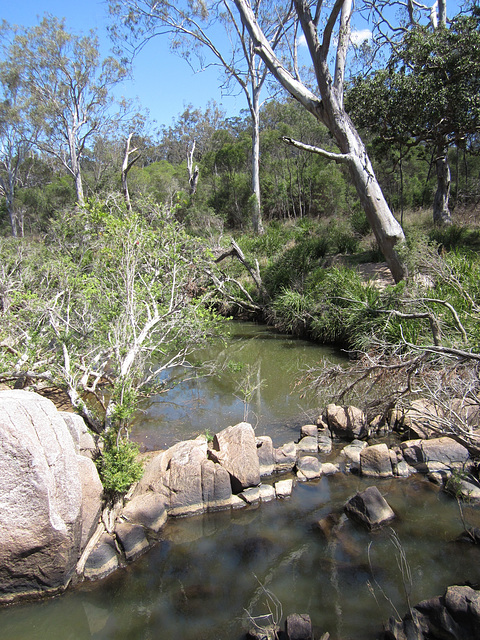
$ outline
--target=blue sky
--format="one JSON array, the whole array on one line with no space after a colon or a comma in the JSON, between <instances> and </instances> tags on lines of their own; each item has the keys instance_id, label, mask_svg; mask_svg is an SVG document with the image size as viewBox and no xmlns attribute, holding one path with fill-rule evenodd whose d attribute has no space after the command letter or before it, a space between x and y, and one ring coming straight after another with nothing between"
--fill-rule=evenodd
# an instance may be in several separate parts
<instances>
[{"instance_id":1,"label":"blue sky","mask_svg":"<svg viewBox=\"0 0 480 640\"><path fill-rule=\"evenodd\" d=\"M122 88L121 93L129 98L137 97L141 106L148 109L151 117L159 125L168 125L190 104L197 108L205 108L209 100L214 100L223 107L229 116L236 115L247 106L243 97L221 96L218 67L195 74L187 63L169 50L168 38L158 37L149 42L134 61L133 80L126 82ZM73 33L86 33L91 29L95 29L100 40L104 57L108 55L111 44L107 32L109 21L107 2L100 0L3 0L0 17L10 23L29 27L35 25L46 12L61 18L65 17L67 29ZM462 0L449 0L447 5L449 9L448 16L454 15ZM358 29L363 29L366 25L359 25Z\"/></svg>"},{"instance_id":2,"label":"blue sky","mask_svg":"<svg viewBox=\"0 0 480 640\"><path fill-rule=\"evenodd\" d=\"M130 98L138 97L141 106L148 109L152 118L160 125L170 125L189 103L195 107L204 108L210 100L214 100L226 110L228 115L237 115L246 105L242 97L222 97L219 88L219 70L212 68L200 73L194 73L187 63L169 50L168 38L158 37L149 42L134 61L133 80L125 83L121 90L122 94ZM102 47L102 55L107 56L112 45L107 34L107 27L109 23L108 9L106 3L101 0L23 0L3 0L0 17L9 23L29 27L37 24L46 12L61 18L65 17L67 30L73 33L87 33L91 29L96 30Z\"/></svg>"}]
</instances>

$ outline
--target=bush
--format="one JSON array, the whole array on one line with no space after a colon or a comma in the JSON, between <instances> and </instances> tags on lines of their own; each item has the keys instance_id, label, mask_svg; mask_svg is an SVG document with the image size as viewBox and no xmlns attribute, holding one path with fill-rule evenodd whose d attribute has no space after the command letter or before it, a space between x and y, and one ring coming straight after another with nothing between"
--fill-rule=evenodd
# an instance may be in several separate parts
<instances>
[{"instance_id":1,"label":"bush","mask_svg":"<svg viewBox=\"0 0 480 640\"><path fill-rule=\"evenodd\" d=\"M113 496L126 493L132 484L141 478L143 471L142 464L137 460L138 452L138 445L127 440L122 440L117 444L110 446L107 439L105 449L101 457L97 462L97 466L104 490L108 495Z\"/></svg>"}]
</instances>

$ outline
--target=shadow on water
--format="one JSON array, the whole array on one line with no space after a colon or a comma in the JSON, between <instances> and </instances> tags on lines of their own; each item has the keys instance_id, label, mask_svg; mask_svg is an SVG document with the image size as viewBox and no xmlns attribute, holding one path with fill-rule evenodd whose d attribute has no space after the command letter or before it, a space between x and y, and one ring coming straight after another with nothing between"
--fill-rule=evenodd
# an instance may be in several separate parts
<instances>
[{"instance_id":1,"label":"shadow on water","mask_svg":"<svg viewBox=\"0 0 480 640\"><path fill-rule=\"evenodd\" d=\"M310 614L318 637L327 630L333 640L373 640L396 608L402 616L407 610L403 577L399 569L389 527L372 534L342 516L343 505L349 497L373 482L356 476L337 474L313 482L297 484L290 499L167 522L158 545L136 562L99 583L85 583L57 599L0 609L0 637L4 640L239 640L249 625L247 611L253 616L268 614L266 590L270 590L282 604L283 618L294 612ZM463 529L456 502L420 476L407 479L382 480L376 483L398 516L392 525L404 548L413 579L410 596L411 603L442 594L447 584L480 582L479 548L452 542ZM221 356L251 364L268 344L274 345L273 364L265 366L266 355L261 356L261 376L269 379L255 408L261 417L257 430L280 424L283 411L293 423L298 417L299 398L291 399L292 411L288 413L289 403L279 398L287 387L281 376L292 379L309 354L308 366L321 352L300 343L284 346L278 338L252 326L244 331L255 339L246 341L234 335ZM150 434L152 428L163 429L170 416L160 412L153 402L144 409L150 422L146 430L139 421L134 434ZM207 421L193 413L183 431L174 426L167 438L185 438L203 430ZM220 380L212 399L204 399L207 413L214 409L224 418L221 407L231 383ZM465 516L470 525L480 527L480 510L466 505ZM314 524L333 513L331 533L322 534ZM234 413L227 419L207 425L222 428L235 420ZM204 391L202 386L194 391L199 398Z\"/></svg>"}]
</instances>

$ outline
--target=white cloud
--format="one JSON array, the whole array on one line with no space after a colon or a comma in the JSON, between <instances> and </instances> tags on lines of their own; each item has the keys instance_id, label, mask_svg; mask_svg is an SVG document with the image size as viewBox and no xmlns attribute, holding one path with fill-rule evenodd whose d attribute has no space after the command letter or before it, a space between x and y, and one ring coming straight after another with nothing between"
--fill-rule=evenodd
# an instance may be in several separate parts
<instances>
[{"instance_id":1,"label":"white cloud","mask_svg":"<svg viewBox=\"0 0 480 640\"><path fill-rule=\"evenodd\" d=\"M372 32L367 28L359 30L353 30L350 35L350 41L353 46L358 46L372 37ZM307 45L305 36L306 35L302 34L298 37L297 44L298 47L306 47ZM334 40L335 44L337 43L336 37Z\"/></svg>"},{"instance_id":2,"label":"white cloud","mask_svg":"<svg viewBox=\"0 0 480 640\"><path fill-rule=\"evenodd\" d=\"M351 43L355 46L359 46L365 41L371 39L372 33L368 28L360 30L352 30L350 37Z\"/></svg>"},{"instance_id":3,"label":"white cloud","mask_svg":"<svg viewBox=\"0 0 480 640\"><path fill-rule=\"evenodd\" d=\"M307 45L306 39L304 34L302 33L297 40L297 46L302 47L306 47Z\"/></svg>"}]
</instances>

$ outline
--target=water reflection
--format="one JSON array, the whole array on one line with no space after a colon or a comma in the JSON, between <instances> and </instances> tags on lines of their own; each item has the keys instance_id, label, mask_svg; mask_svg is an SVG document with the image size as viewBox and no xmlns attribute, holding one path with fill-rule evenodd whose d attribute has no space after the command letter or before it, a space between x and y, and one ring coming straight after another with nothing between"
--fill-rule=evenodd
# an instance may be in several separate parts
<instances>
[{"instance_id":1,"label":"water reflection","mask_svg":"<svg viewBox=\"0 0 480 640\"><path fill-rule=\"evenodd\" d=\"M283 617L293 612L310 613L317 631L316 637L329 630L332 640L368 640L376 637L383 621L393 614L392 603L403 615L406 610L404 587L388 528L371 534L343 517L333 536L323 536L312 524L333 511L341 513L344 501L370 483L358 477L337 475L297 486L291 499L238 510L170 521L159 544L134 564L98 584L87 584L57 599L40 604L15 607L0 611L2 640L77 640L85 638L97 640L143 640L151 638L166 640L238 640L248 624L247 610L253 617L267 613L265 589L271 590L283 605ZM480 581L478 547L450 542L463 530L456 502L420 478L384 480L378 486L398 515L393 525L402 543L413 575L412 602L440 594L448 584ZM479 509L466 507L466 517L472 525L480 526ZM380 586L391 602L384 598L376 585ZM377 591L375 599L369 584Z\"/></svg>"},{"instance_id":2,"label":"water reflection","mask_svg":"<svg viewBox=\"0 0 480 640\"><path fill-rule=\"evenodd\" d=\"M194 354L192 361L215 361L221 373L210 377L194 377L165 393L152 397L142 405L132 432L132 438L148 450L160 449L208 430L212 433L243 420L248 409L248 421L254 425L257 435L271 435L276 446L297 437L300 424L312 419L322 404L322 399L301 396L301 389L294 387L303 369L319 364L325 358L333 362L345 361L344 355L337 350L279 334L266 326L249 323L232 323L229 337L226 341L219 339L211 346ZM257 386L249 401L245 402L245 386L252 388ZM170 373L170 383L175 383L176 371ZM250 375L250 384L245 384L245 379Z\"/></svg>"},{"instance_id":3,"label":"water reflection","mask_svg":"<svg viewBox=\"0 0 480 640\"><path fill-rule=\"evenodd\" d=\"M0 609L1 640L239 640L249 624L249 617L268 614L267 589L282 603L283 617L295 612L310 614L315 627L315 638L328 630L333 640L370 640L378 636L382 622L394 614L392 603L402 615L407 609L402 576L399 571L388 528L371 534L342 516L343 504L355 493L373 482L353 475L336 475L297 485L290 500L168 521L159 543L144 557L99 583L86 583L58 598L35 604ZM396 513L393 526L402 543L413 577L410 599L413 603L442 593L447 585L466 582L480 583L479 547L451 542L461 533L463 526L456 502L420 476L407 479L382 480L376 483ZM298 436L298 425L303 421L301 407L316 412L317 402L307 405L289 388L299 369L315 363L326 351L299 341L289 341L262 328L241 325L227 345L217 345L216 356L232 362L256 363L266 383L251 403L259 418L257 432L272 433L279 443ZM168 394L168 403L153 402L144 407L146 413L140 416L134 433L137 440L145 439L151 449L205 430L222 428L243 418L243 406L230 399L236 372L232 369L218 380L198 381ZM480 527L480 510L466 504L463 515L470 526ZM314 523L334 513L332 534L322 535ZM244 335L254 338L245 342Z\"/></svg>"}]
</instances>

